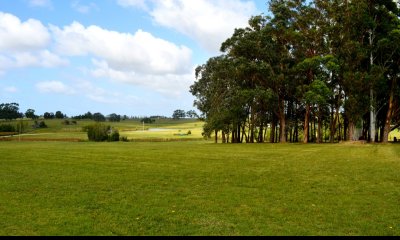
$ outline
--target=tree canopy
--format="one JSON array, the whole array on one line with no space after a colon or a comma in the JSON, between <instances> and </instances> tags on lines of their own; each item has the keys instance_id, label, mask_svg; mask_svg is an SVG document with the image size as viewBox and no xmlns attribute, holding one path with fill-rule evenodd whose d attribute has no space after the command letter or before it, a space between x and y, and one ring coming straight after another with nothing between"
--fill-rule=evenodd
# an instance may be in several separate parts
<instances>
[{"instance_id":1,"label":"tree canopy","mask_svg":"<svg viewBox=\"0 0 400 240\"><path fill-rule=\"evenodd\" d=\"M221 44L222 55L211 58L196 69L196 81L189 90L196 98L194 105L200 110L205 121L204 134L209 137L213 132L216 137L221 131L223 142L266 142L268 134L270 142L313 142L367 139L372 141L379 140L387 143L389 132L400 126L400 85L399 81L400 51L400 26L399 9L395 2L387 0L361 0L357 1L337 0L270 0L269 5L270 16L263 15L251 17L246 28L237 28L232 36ZM356 128L362 129L361 136L356 135Z\"/></svg>"}]
</instances>

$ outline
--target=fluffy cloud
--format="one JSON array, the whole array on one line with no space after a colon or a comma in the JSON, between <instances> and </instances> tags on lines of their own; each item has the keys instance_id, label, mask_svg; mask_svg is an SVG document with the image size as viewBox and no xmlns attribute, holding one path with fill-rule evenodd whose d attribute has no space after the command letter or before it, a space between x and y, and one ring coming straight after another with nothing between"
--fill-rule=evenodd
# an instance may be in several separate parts
<instances>
[{"instance_id":1,"label":"fluffy cloud","mask_svg":"<svg viewBox=\"0 0 400 240\"><path fill-rule=\"evenodd\" d=\"M12 14L4 13L0 12L0 73L4 73L9 69L16 68L33 67L49 67L62 66L68 64L68 61L58 56L46 49L51 42L51 36L48 30L41 22L34 19L30 19L24 22Z\"/></svg>"},{"instance_id":2,"label":"fluffy cloud","mask_svg":"<svg viewBox=\"0 0 400 240\"><path fill-rule=\"evenodd\" d=\"M158 38L147 32L140 30L133 34L111 31L95 26L85 27L77 22L62 28L51 26L51 30L54 36L56 49L59 54L67 56L92 56L93 69L90 72L92 76L99 78L104 78L128 84L137 85L163 93L168 95L177 96L184 91L185 93L193 79L192 51L188 48L184 46L178 46L165 40Z\"/></svg>"},{"instance_id":3,"label":"fluffy cloud","mask_svg":"<svg viewBox=\"0 0 400 240\"><path fill-rule=\"evenodd\" d=\"M22 23L19 18L11 14L5 13L0 12L0 52L12 52L27 51L41 49L47 46L51 39L50 35L47 29L41 22L34 19L30 19Z\"/></svg>"},{"instance_id":4,"label":"fluffy cloud","mask_svg":"<svg viewBox=\"0 0 400 240\"><path fill-rule=\"evenodd\" d=\"M71 95L75 93L75 90L67 86L63 83L59 81L47 81L43 82L40 82L36 84L36 87L39 92L44 93L53 93L60 94Z\"/></svg>"},{"instance_id":5,"label":"fluffy cloud","mask_svg":"<svg viewBox=\"0 0 400 240\"><path fill-rule=\"evenodd\" d=\"M144 74L169 74L167 73L179 74L187 72L191 66L191 50L184 46L178 46L172 43L156 37L149 33L139 30L134 34L111 31L103 29L97 26L90 26L86 28L76 21L72 24L61 29L54 26L51 27L56 42L58 53L70 56L80 56L91 55L106 61L111 68L122 71L131 71Z\"/></svg>"},{"instance_id":6,"label":"fluffy cloud","mask_svg":"<svg viewBox=\"0 0 400 240\"><path fill-rule=\"evenodd\" d=\"M157 24L174 29L198 41L202 47L210 51L215 52L219 50L221 43L233 34L235 28L246 26L250 16L255 13L256 8L253 2L245 2L237 0L198 0L194 1L180 0L167 0L163 1L158 1L154 9L152 10L151 15Z\"/></svg>"},{"instance_id":7,"label":"fluffy cloud","mask_svg":"<svg viewBox=\"0 0 400 240\"><path fill-rule=\"evenodd\" d=\"M219 51L221 43L233 34L235 28L243 27L247 26L249 18L256 13L256 7L253 1L233 0L164 0L163 1L155 0L140 1L135 0L119 0L120 6L140 7L148 9L151 4L152 9L148 10L154 21L156 23L162 26L170 28L188 36L199 43L205 49L214 53Z\"/></svg>"},{"instance_id":8,"label":"fluffy cloud","mask_svg":"<svg viewBox=\"0 0 400 240\"><path fill-rule=\"evenodd\" d=\"M92 60L95 67L96 68L91 71L92 75L98 78L105 78L124 83L129 84L141 86L148 88L167 96L179 97L183 92L187 92L194 79L193 78L194 74L193 70L185 74L175 74L171 73L162 75L156 74L146 74L136 73L133 71L122 71L111 68L105 61Z\"/></svg>"}]
</instances>

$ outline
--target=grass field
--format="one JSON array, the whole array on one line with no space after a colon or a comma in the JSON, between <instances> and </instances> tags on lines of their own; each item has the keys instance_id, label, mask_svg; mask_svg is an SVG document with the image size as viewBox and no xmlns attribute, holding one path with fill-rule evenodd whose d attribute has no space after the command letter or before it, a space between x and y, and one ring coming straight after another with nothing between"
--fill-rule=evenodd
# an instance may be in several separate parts
<instances>
[{"instance_id":1,"label":"grass field","mask_svg":"<svg viewBox=\"0 0 400 240\"><path fill-rule=\"evenodd\" d=\"M102 123L111 126L119 131L121 136L127 137L130 141L167 141L190 140L199 140L203 139L202 134L202 130L203 122L191 119L174 120L168 119L157 119L155 123L142 125L139 120L130 120L112 123L108 122ZM16 135L8 140L34 141L55 140L63 140L70 141L79 140L83 141L87 140L87 133L83 132L82 128L95 122L89 120L77 121L77 125L67 125L63 124L64 120L55 120L45 120L45 124L49 127L41 129L32 129L33 121L25 121L27 128L27 132L20 135ZM16 120L10 123L12 124L16 124ZM8 122L0 122L0 124L6 123ZM190 131L189 136L187 133Z\"/></svg>"},{"instance_id":2,"label":"grass field","mask_svg":"<svg viewBox=\"0 0 400 240\"><path fill-rule=\"evenodd\" d=\"M141 143L37 142L0 142L0 235L80 236L97 235L135 235L177 235L181 236L196 235L306 235L381 236L400 235L400 145L394 144L383 145L331 144L318 145L281 144L227 145L196 141L192 142Z\"/></svg>"}]
</instances>

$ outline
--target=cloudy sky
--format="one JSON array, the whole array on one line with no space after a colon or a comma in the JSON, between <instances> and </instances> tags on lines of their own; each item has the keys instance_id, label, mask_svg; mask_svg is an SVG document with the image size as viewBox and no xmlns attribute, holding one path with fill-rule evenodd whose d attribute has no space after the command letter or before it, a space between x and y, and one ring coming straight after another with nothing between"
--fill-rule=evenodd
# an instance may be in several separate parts
<instances>
[{"instance_id":1,"label":"cloudy sky","mask_svg":"<svg viewBox=\"0 0 400 240\"><path fill-rule=\"evenodd\" d=\"M227 38L231 36L235 28L245 26L250 16L266 12L266 1L262 0L75 0L0 0L0 103L16 102L20 104L20 111L24 112L30 108L36 110L36 114L41 115L45 112L55 112L59 110L70 116L82 114L88 111L102 113L106 115L113 113L131 116L143 116L158 115L171 116L175 109L195 110L189 88L195 82L194 71L195 67L206 62L208 58L218 55L220 44Z\"/></svg>"}]
</instances>

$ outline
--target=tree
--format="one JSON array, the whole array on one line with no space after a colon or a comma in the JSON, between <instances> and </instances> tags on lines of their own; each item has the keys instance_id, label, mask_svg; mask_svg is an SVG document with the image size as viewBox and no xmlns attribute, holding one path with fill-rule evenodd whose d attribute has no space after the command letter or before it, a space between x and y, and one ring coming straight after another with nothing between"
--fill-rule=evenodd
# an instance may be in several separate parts
<instances>
[{"instance_id":1,"label":"tree","mask_svg":"<svg viewBox=\"0 0 400 240\"><path fill-rule=\"evenodd\" d=\"M175 110L172 116L173 119L177 119L175 120L181 119L186 117L186 112L183 110Z\"/></svg>"},{"instance_id":2,"label":"tree","mask_svg":"<svg viewBox=\"0 0 400 240\"><path fill-rule=\"evenodd\" d=\"M112 115L111 113L108 117L108 120L111 122L120 122L121 120L121 116L114 113Z\"/></svg>"},{"instance_id":3,"label":"tree","mask_svg":"<svg viewBox=\"0 0 400 240\"><path fill-rule=\"evenodd\" d=\"M4 119L9 120L20 118L24 115L23 114L19 112L19 104L17 103L3 103L1 104L0 105L0 119Z\"/></svg>"},{"instance_id":4,"label":"tree","mask_svg":"<svg viewBox=\"0 0 400 240\"><path fill-rule=\"evenodd\" d=\"M66 117L61 111L57 111L55 114L55 118L60 119L64 119Z\"/></svg>"},{"instance_id":5,"label":"tree","mask_svg":"<svg viewBox=\"0 0 400 240\"><path fill-rule=\"evenodd\" d=\"M105 122L106 120L105 116L103 114L99 113L94 113L93 116L93 120L97 122Z\"/></svg>"},{"instance_id":6,"label":"tree","mask_svg":"<svg viewBox=\"0 0 400 240\"><path fill-rule=\"evenodd\" d=\"M45 112L43 116L45 119L54 119L55 117L54 113Z\"/></svg>"},{"instance_id":7,"label":"tree","mask_svg":"<svg viewBox=\"0 0 400 240\"><path fill-rule=\"evenodd\" d=\"M193 110L188 111L186 112L186 116L189 118L198 118L199 117L197 113Z\"/></svg>"},{"instance_id":8,"label":"tree","mask_svg":"<svg viewBox=\"0 0 400 240\"><path fill-rule=\"evenodd\" d=\"M38 117L39 116L35 115L35 110L31 109L28 109L25 113L25 117L33 119L37 119Z\"/></svg>"}]
</instances>

